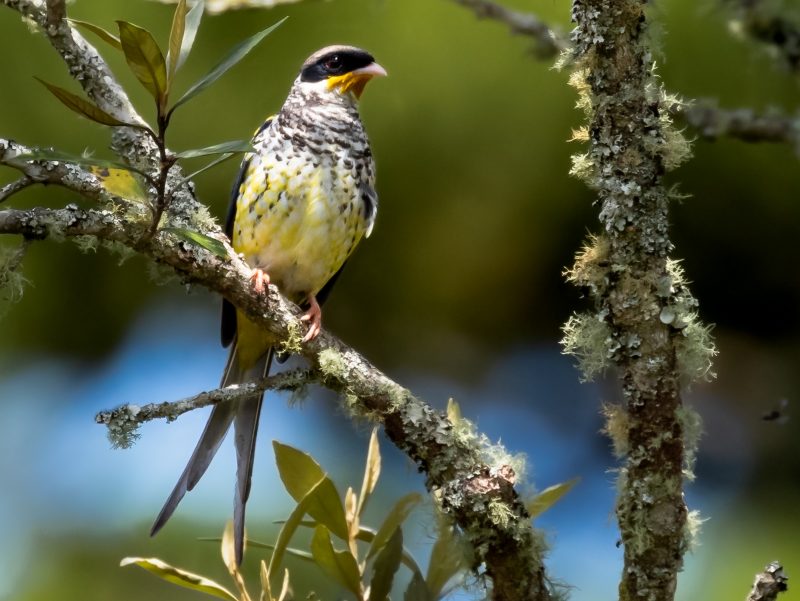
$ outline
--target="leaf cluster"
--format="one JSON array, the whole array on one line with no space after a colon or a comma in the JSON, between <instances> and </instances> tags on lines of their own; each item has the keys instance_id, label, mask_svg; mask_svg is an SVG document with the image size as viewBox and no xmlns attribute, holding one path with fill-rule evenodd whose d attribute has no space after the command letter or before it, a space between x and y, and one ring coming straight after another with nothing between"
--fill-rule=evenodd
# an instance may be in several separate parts
<instances>
[{"instance_id":1,"label":"leaf cluster","mask_svg":"<svg viewBox=\"0 0 800 601\"><path fill-rule=\"evenodd\" d=\"M461 579L467 567L456 532L441 514L438 520L438 536L433 548L427 572L423 574L417 561L403 545L402 525L423 498L417 493L406 494L391 507L377 530L361 524L362 516L380 476L381 460L377 430L373 430L368 449L364 474L359 494L350 486L342 498L331 479L313 457L293 447L274 441L273 446L278 470L285 488L296 504L289 516L281 522L281 529L273 545L247 539L247 547L269 550L269 557L260 562L260 601L290 601L293 597L288 569L281 567L286 554L314 564L330 579L346 590L358 601L388 601L397 574L402 566L411 572L411 579L404 592L404 601L438 601L462 583ZM252 601L235 558L232 527L229 522L222 538L222 558L236 586L238 595L212 580L175 567L155 558L128 557L122 560L121 566L138 565L171 583L228 600ZM288 546L300 527L314 530L309 551ZM280 589L275 586L277 574L280 574Z\"/></svg>"}]
</instances>

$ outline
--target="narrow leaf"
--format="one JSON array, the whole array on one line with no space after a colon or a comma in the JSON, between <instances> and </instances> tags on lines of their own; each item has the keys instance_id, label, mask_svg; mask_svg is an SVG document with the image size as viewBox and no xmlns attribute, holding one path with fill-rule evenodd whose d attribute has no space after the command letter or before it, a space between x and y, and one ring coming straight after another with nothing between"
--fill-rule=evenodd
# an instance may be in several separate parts
<instances>
[{"instance_id":1,"label":"narrow leaf","mask_svg":"<svg viewBox=\"0 0 800 601\"><path fill-rule=\"evenodd\" d=\"M278 598L278 601L284 601L291 598L291 589L290 584L289 573L288 569L284 569L284 576L282 584L281 591Z\"/></svg>"},{"instance_id":2,"label":"narrow leaf","mask_svg":"<svg viewBox=\"0 0 800 601\"><path fill-rule=\"evenodd\" d=\"M89 31L98 36L98 37L118 50L122 50L122 44L118 38L103 28L88 22L70 18L66 19L71 23Z\"/></svg>"},{"instance_id":3,"label":"narrow leaf","mask_svg":"<svg viewBox=\"0 0 800 601\"><path fill-rule=\"evenodd\" d=\"M137 202L144 203L148 201L147 195L142 188L139 182L130 169L112 168L93 166L89 166L88 170L97 178L108 192L121 198Z\"/></svg>"},{"instance_id":4,"label":"narrow leaf","mask_svg":"<svg viewBox=\"0 0 800 601\"><path fill-rule=\"evenodd\" d=\"M141 84L149 91L160 107L164 106L166 99L167 84L166 65L161 50L150 32L126 21L117 21L123 51L128 65Z\"/></svg>"},{"instance_id":5,"label":"narrow leaf","mask_svg":"<svg viewBox=\"0 0 800 601\"><path fill-rule=\"evenodd\" d=\"M167 581L185 588L200 591L213 596L227 600L238 601L237 597L218 583L204 577L174 567L156 558L127 557L120 562L120 566L137 565Z\"/></svg>"},{"instance_id":6,"label":"narrow leaf","mask_svg":"<svg viewBox=\"0 0 800 601\"><path fill-rule=\"evenodd\" d=\"M377 428L374 428L371 435L369 445L361 491L359 496L357 514L361 516L367 504L369 498L376 486L380 475L381 467L381 458L378 440Z\"/></svg>"},{"instance_id":7,"label":"narrow leaf","mask_svg":"<svg viewBox=\"0 0 800 601\"><path fill-rule=\"evenodd\" d=\"M377 531L367 554L367 559L375 556L388 541L395 531L407 518L416 505L421 502L422 498L419 493L409 493L397 501Z\"/></svg>"},{"instance_id":8,"label":"narrow leaf","mask_svg":"<svg viewBox=\"0 0 800 601\"><path fill-rule=\"evenodd\" d=\"M221 241L196 231L184 228L168 227L163 230L168 232L185 241L199 246L221 258L227 258L228 254L225 246Z\"/></svg>"},{"instance_id":9,"label":"narrow leaf","mask_svg":"<svg viewBox=\"0 0 800 601\"><path fill-rule=\"evenodd\" d=\"M431 601L436 598L432 596L429 591L425 581L421 575L417 573L415 573L406 590L404 596L404 601Z\"/></svg>"},{"instance_id":10,"label":"narrow leaf","mask_svg":"<svg viewBox=\"0 0 800 601\"><path fill-rule=\"evenodd\" d=\"M308 497L307 513L318 522L326 526L336 536L344 540L348 540L349 534L344 507L338 492L332 480L326 476Z\"/></svg>"},{"instance_id":11,"label":"narrow leaf","mask_svg":"<svg viewBox=\"0 0 800 601\"><path fill-rule=\"evenodd\" d=\"M330 537L330 533L324 525L318 525L312 538L311 547L312 556L317 564L328 576L353 593L360 599L362 595L361 590L360 573L357 561L349 551L338 551L334 549Z\"/></svg>"},{"instance_id":12,"label":"narrow leaf","mask_svg":"<svg viewBox=\"0 0 800 601\"><path fill-rule=\"evenodd\" d=\"M581 479L577 477L568 481L551 486L538 493L535 497L526 503L526 508L531 517L534 518L543 513L553 505L575 485Z\"/></svg>"},{"instance_id":13,"label":"narrow leaf","mask_svg":"<svg viewBox=\"0 0 800 601\"><path fill-rule=\"evenodd\" d=\"M447 518L441 512L438 516L438 536L432 550L426 578L427 589L432 599L438 599L447 583L460 572L466 568L463 551L457 540L452 526Z\"/></svg>"},{"instance_id":14,"label":"narrow leaf","mask_svg":"<svg viewBox=\"0 0 800 601\"><path fill-rule=\"evenodd\" d=\"M66 106L75 112L91 120L104 125L115 126L124 126L128 124L117 119L90 102L64 89L49 83L37 77L34 78L43 85Z\"/></svg>"},{"instance_id":15,"label":"narrow leaf","mask_svg":"<svg viewBox=\"0 0 800 601\"><path fill-rule=\"evenodd\" d=\"M188 10L186 0L179 0L174 13L169 38L169 44L166 61L168 66L167 71L167 82L168 88L170 88L176 72L180 55L180 51L184 36L186 23L186 18Z\"/></svg>"},{"instance_id":16,"label":"narrow leaf","mask_svg":"<svg viewBox=\"0 0 800 601\"><path fill-rule=\"evenodd\" d=\"M201 173L214 167L219 164L226 161L232 157L237 153L224 153L218 158L212 161L206 165L195 171L187 175L178 182L178 185L182 184L192 179Z\"/></svg>"},{"instance_id":17,"label":"narrow leaf","mask_svg":"<svg viewBox=\"0 0 800 601\"><path fill-rule=\"evenodd\" d=\"M449 397L447 407L447 415L448 419L454 426L458 424L462 420L462 416L459 404L452 398Z\"/></svg>"},{"instance_id":18,"label":"narrow leaf","mask_svg":"<svg viewBox=\"0 0 800 601\"><path fill-rule=\"evenodd\" d=\"M261 559L260 564L260 571L259 571L261 587L260 601L273 601L269 577L269 573L267 565L265 561Z\"/></svg>"},{"instance_id":19,"label":"narrow leaf","mask_svg":"<svg viewBox=\"0 0 800 601\"><path fill-rule=\"evenodd\" d=\"M268 35L285 21L287 17L268 28L248 38L233 48L226 57L186 91L183 95L173 106L170 110L171 114L177 107L183 104L207 88L211 85L252 50L257 45Z\"/></svg>"},{"instance_id":20,"label":"narrow leaf","mask_svg":"<svg viewBox=\"0 0 800 601\"><path fill-rule=\"evenodd\" d=\"M280 566L289 543L306 513L306 505L307 501L304 499L299 502L285 522L279 533L269 562L268 573L271 575L276 573ZM313 489L309 494L313 493Z\"/></svg>"},{"instance_id":21,"label":"narrow leaf","mask_svg":"<svg viewBox=\"0 0 800 601\"><path fill-rule=\"evenodd\" d=\"M403 543L402 530L398 527L384 546L375 559L370 588L370 601L388 601L391 590L394 577L400 566L403 549Z\"/></svg>"},{"instance_id":22,"label":"narrow leaf","mask_svg":"<svg viewBox=\"0 0 800 601\"><path fill-rule=\"evenodd\" d=\"M185 29L180 49L180 53L177 61L176 70L180 68L185 62L192 48L202 17L204 9L205 0L197 0L186 17L185 22Z\"/></svg>"},{"instance_id":23,"label":"narrow leaf","mask_svg":"<svg viewBox=\"0 0 800 601\"><path fill-rule=\"evenodd\" d=\"M182 159L189 158L193 158L217 154L243 152L252 152L255 150L250 141L240 140L235 140L216 144L211 146L195 149L186 150L178 153L175 156Z\"/></svg>"},{"instance_id":24,"label":"narrow leaf","mask_svg":"<svg viewBox=\"0 0 800 601\"><path fill-rule=\"evenodd\" d=\"M226 524L221 543L221 553L223 561L230 574L235 574L238 570L236 559L235 546L233 528L233 523L230 519Z\"/></svg>"}]
</instances>

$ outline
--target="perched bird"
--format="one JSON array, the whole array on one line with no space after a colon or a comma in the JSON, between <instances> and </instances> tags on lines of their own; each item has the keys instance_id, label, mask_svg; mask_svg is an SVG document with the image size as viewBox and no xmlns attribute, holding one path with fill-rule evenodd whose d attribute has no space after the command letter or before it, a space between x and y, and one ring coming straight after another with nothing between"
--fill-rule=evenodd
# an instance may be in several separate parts
<instances>
[{"instance_id":1,"label":"perched bird","mask_svg":"<svg viewBox=\"0 0 800 601\"><path fill-rule=\"evenodd\" d=\"M370 235L377 211L374 163L368 141L356 106L367 82L375 76L386 76L386 71L365 51L349 46L328 46L307 58L280 112L261 125L252 142L255 151L245 156L233 190L225 227L235 249L253 268L253 285L262 292L271 281L288 298L307 309L302 318L309 325L304 340L314 339L321 329L321 305L344 264L361 239ZM237 475L234 503L234 534L237 563L243 555L245 505L249 495L257 430L263 396L262 392L237 401L215 405L201 437L185 469L151 529L151 535L161 530L187 491L193 489L206 470L233 422L237 460ZM261 379L268 373L273 356L272 339L224 299L222 310L221 334L223 346L232 345L221 386Z\"/></svg>"}]
</instances>

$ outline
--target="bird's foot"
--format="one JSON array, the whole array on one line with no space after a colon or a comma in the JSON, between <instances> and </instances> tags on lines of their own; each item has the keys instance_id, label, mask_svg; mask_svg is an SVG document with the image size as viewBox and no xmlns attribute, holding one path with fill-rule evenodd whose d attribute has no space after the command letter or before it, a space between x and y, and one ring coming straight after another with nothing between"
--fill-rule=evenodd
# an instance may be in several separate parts
<instances>
[{"instance_id":1,"label":"bird's foot","mask_svg":"<svg viewBox=\"0 0 800 601\"><path fill-rule=\"evenodd\" d=\"M318 336L321 330L322 314L320 306L314 296L310 296L308 300L310 305L309 309L300 317L300 321L308 322L308 330L302 341L305 343L312 340Z\"/></svg>"},{"instance_id":2,"label":"bird's foot","mask_svg":"<svg viewBox=\"0 0 800 601\"><path fill-rule=\"evenodd\" d=\"M262 295L266 292L270 284L270 278L268 274L259 268L254 268L250 279L257 294Z\"/></svg>"}]
</instances>

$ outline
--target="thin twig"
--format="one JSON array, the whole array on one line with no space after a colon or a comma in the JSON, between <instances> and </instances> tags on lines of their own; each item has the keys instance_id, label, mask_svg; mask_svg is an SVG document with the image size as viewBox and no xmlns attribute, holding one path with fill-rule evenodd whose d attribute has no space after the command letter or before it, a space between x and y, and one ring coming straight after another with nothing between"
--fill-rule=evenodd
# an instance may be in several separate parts
<instances>
[{"instance_id":1,"label":"thin twig","mask_svg":"<svg viewBox=\"0 0 800 601\"><path fill-rule=\"evenodd\" d=\"M95 421L108 427L109 438L116 448L128 448L137 436L136 429L143 423L156 419L174 420L184 413L218 403L235 401L249 395L267 390L280 391L295 391L317 380L319 374L309 369L295 369L268 376L260 381L226 387L204 392L177 401L154 403L143 405L127 404L110 411L103 411L96 414Z\"/></svg>"},{"instance_id":2,"label":"thin twig","mask_svg":"<svg viewBox=\"0 0 800 601\"><path fill-rule=\"evenodd\" d=\"M763 572L757 574L751 591L747 598L747 601L775 601L780 593L788 590L788 577L783 573L783 568L779 562L774 561L767 565Z\"/></svg>"},{"instance_id":3,"label":"thin twig","mask_svg":"<svg viewBox=\"0 0 800 601\"><path fill-rule=\"evenodd\" d=\"M470 9L480 18L492 19L506 24L513 33L528 36L534 39L536 46L536 54L541 58L552 58L568 47L568 42L565 37L548 26L534 14L515 11L507 8L490 0L452 0L456 3Z\"/></svg>"},{"instance_id":4,"label":"thin twig","mask_svg":"<svg viewBox=\"0 0 800 601\"><path fill-rule=\"evenodd\" d=\"M737 5L740 20L737 29L747 34L754 39L771 47L787 66L796 73L800 72L800 24L791 20L785 13L779 12L782 8L780 3L768 2L761 0L725 0L725 3Z\"/></svg>"},{"instance_id":5,"label":"thin twig","mask_svg":"<svg viewBox=\"0 0 800 601\"><path fill-rule=\"evenodd\" d=\"M26 175L15 181L5 185L0 190L0 204L18 192L34 184L34 180Z\"/></svg>"},{"instance_id":6,"label":"thin twig","mask_svg":"<svg viewBox=\"0 0 800 601\"><path fill-rule=\"evenodd\" d=\"M769 142L790 144L796 153L800 154L800 117L791 117L776 111L759 113L750 108L724 109L719 108L714 100L702 100L687 105L683 105L674 112L704 138L713 140L723 137L729 137L748 142Z\"/></svg>"}]
</instances>

